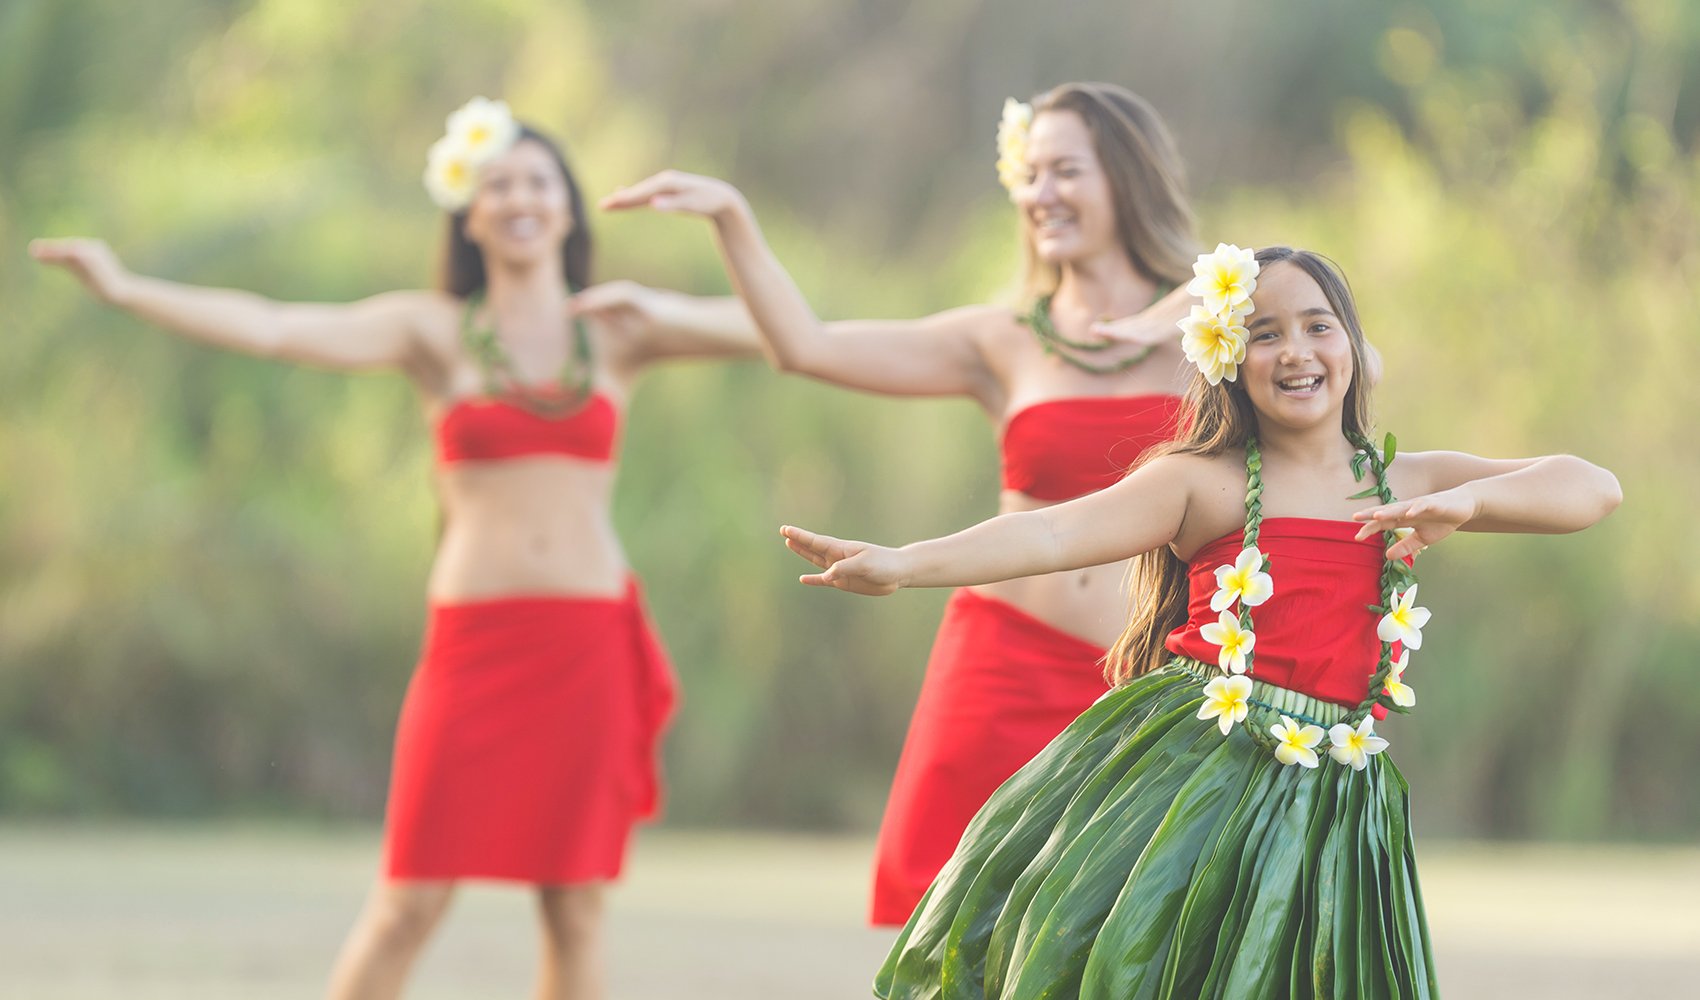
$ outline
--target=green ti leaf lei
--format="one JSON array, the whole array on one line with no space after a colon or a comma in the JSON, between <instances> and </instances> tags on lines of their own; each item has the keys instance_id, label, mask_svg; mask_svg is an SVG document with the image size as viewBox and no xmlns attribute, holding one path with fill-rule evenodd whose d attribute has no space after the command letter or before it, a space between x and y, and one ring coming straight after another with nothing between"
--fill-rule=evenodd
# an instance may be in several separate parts
<instances>
[{"instance_id":1,"label":"green ti leaf lei","mask_svg":"<svg viewBox=\"0 0 1700 1000\"><path fill-rule=\"evenodd\" d=\"M1347 438L1358 449L1350 462L1354 479L1361 481L1367 472L1373 474L1375 484L1355 495L1351 499L1378 497L1382 503L1393 503L1395 499L1387 480L1387 471L1396 453L1396 439L1392 433L1386 434L1382 447L1378 450L1365 436L1353 433ZM1247 487L1245 497L1246 519L1242 549L1258 546L1262 517L1262 461L1259 443L1254 434L1246 442ZM1356 728L1378 703L1393 713L1408 714L1410 709L1395 704L1384 691L1392 669L1392 642L1381 642L1377 666L1370 679L1367 696L1343 721ZM1384 615L1392 608L1395 593L1407 590L1417 582L1413 569L1402 560L1383 560L1381 579L1382 604L1368 607L1375 614ZM1252 630L1252 610L1243 600L1237 604L1241 629ZM1246 653L1246 676L1254 675L1256 647ZM1383 532L1383 542L1390 547L1399 537L1394 531ZM1268 573L1273 562L1265 555L1262 570Z\"/></svg>"}]
</instances>

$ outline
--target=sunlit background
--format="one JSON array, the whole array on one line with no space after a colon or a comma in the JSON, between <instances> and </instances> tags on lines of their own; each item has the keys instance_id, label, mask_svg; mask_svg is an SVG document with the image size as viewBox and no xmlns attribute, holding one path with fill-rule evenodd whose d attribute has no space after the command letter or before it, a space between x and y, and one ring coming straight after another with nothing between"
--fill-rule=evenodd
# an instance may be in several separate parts
<instances>
[{"instance_id":1,"label":"sunlit background","mask_svg":"<svg viewBox=\"0 0 1700 1000\"><path fill-rule=\"evenodd\" d=\"M911 316L1010 294L1018 262L1015 220L991 166L999 105L1069 79L1112 80L1149 97L1177 133L1208 242L1302 244L1342 263L1386 366L1378 417L1407 450L1444 446L1499 456L1574 451L1618 473L1626 503L1597 530L1566 538L1459 537L1423 556L1424 601L1436 614L1417 672L1418 714L1388 724L1425 842L1558 842L1470 858L1669 858L1677 894L1699 899L1700 780L1700 545L1690 527L1700 484L1694 416L1700 403L1700 7L1677 0L1194 1L1190 3L639 0L148 0L0 0L0 839L21 885L51 900L68 829L100 855L101 832L196 842L351 831L347 919L371 866L396 711L419 645L424 578L437 528L424 423L400 378L331 376L211 353L89 303L66 277L30 265L23 247L32 235L102 235L140 272L300 299L342 300L428 282L441 223L418 180L445 113L475 94L499 97L563 144L592 195L669 165L730 178L748 193L781 257L824 317ZM649 377L632 403L616 516L683 680L686 702L666 747L670 800L659 866L740 830L829 845L819 864L844 872L844 927L855 928L864 862L945 594L916 592L879 602L802 589L774 530L783 520L892 543L951 530L994 512L997 458L987 420L972 404L859 398L745 365L681 367ZM711 294L728 288L705 226L693 220L624 215L595 219L597 275ZM343 927L333 923L295 972L313 984ZM1610 861L1575 860L1530 869L1530 884ZM861 996L861 966L818 996ZM29 996L102 996L57 989L41 971Z\"/></svg>"}]
</instances>

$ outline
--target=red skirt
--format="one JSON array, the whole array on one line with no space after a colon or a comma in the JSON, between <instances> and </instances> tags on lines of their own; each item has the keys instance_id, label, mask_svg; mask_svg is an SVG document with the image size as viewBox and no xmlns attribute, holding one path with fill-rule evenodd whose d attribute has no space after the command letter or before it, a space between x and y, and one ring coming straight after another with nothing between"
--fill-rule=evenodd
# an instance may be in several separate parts
<instances>
[{"instance_id":1,"label":"red skirt","mask_svg":"<svg viewBox=\"0 0 1700 1000\"><path fill-rule=\"evenodd\" d=\"M902 752L878 840L870 921L876 925L902 925L952 853L968 824L993 792L1108 689L1100 661L1106 651L1080 638L1062 632L1007 603L961 588L949 600L927 667L923 685Z\"/></svg>"},{"instance_id":2,"label":"red skirt","mask_svg":"<svg viewBox=\"0 0 1700 1000\"><path fill-rule=\"evenodd\" d=\"M621 598L520 597L431 606L422 656L402 707L396 740L385 839L385 873L390 880L504 879L540 884L570 884L611 880L619 875L632 827L659 809L658 743L677 696L673 673L633 584Z\"/></svg>"}]
</instances>

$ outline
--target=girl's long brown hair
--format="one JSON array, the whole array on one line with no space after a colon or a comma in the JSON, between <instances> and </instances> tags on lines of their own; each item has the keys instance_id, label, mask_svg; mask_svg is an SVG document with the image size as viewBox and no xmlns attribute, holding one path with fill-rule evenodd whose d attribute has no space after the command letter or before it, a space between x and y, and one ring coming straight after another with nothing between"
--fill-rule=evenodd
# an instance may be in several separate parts
<instances>
[{"instance_id":1,"label":"girl's long brown hair","mask_svg":"<svg viewBox=\"0 0 1700 1000\"><path fill-rule=\"evenodd\" d=\"M1133 558L1129 571L1131 610L1130 621L1106 657L1106 674L1112 683L1120 683L1161 666L1169 657L1164 640L1187 621L1188 567L1167 545ZM1182 454L1212 457L1243 449L1249 435L1256 429L1256 414L1244 389L1231 381L1212 386L1196 371L1185 395L1181 437L1149 451L1140 464L1164 455ZM1366 369L1366 342L1350 287L1340 270L1330 260L1310 251L1279 246L1258 250L1255 256L1261 269L1280 262L1298 266L1315 280L1347 331L1353 358L1353 377L1343 405L1342 433L1367 437L1371 423L1370 390L1362 376Z\"/></svg>"},{"instance_id":2,"label":"girl's long brown hair","mask_svg":"<svg viewBox=\"0 0 1700 1000\"><path fill-rule=\"evenodd\" d=\"M1105 83L1077 82L1060 85L1034 98L1032 106L1034 117L1049 112L1075 112L1085 123L1109 183L1119 243L1136 269L1159 285L1176 285L1188 280L1197 250L1193 215L1185 188L1183 162L1167 126L1148 102L1122 87ZM1055 291L1057 271L1037 258L1031 232L1025 236L1023 294L1029 299Z\"/></svg>"},{"instance_id":3,"label":"girl's long brown hair","mask_svg":"<svg viewBox=\"0 0 1700 1000\"><path fill-rule=\"evenodd\" d=\"M563 278L569 288L576 290L588 287L591 279L592 238L587 215L580 189L560 147L545 135L528 125L521 125L516 142L530 141L542 146L550 155L561 172L567 190L571 227L561 246ZM437 288L459 298L465 298L484 287L488 279L482 251L467 236L465 230L467 210L448 214L444 243L438 271Z\"/></svg>"}]
</instances>

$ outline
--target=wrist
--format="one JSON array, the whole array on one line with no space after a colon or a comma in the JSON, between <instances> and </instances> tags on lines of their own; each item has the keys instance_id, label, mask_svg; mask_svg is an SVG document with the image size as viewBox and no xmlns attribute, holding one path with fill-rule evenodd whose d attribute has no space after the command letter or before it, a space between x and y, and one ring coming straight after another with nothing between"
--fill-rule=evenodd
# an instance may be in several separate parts
<instances>
[{"instance_id":1,"label":"wrist","mask_svg":"<svg viewBox=\"0 0 1700 1000\"><path fill-rule=\"evenodd\" d=\"M713 221L725 233L736 232L741 235L753 232L755 228L753 212L747 200L739 190L731 189L727 203L713 214Z\"/></svg>"},{"instance_id":2,"label":"wrist","mask_svg":"<svg viewBox=\"0 0 1700 1000\"><path fill-rule=\"evenodd\" d=\"M136 275L127 271L122 271L101 285L97 290L98 297L106 304L123 309L132 308L141 283Z\"/></svg>"}]
</instances>

